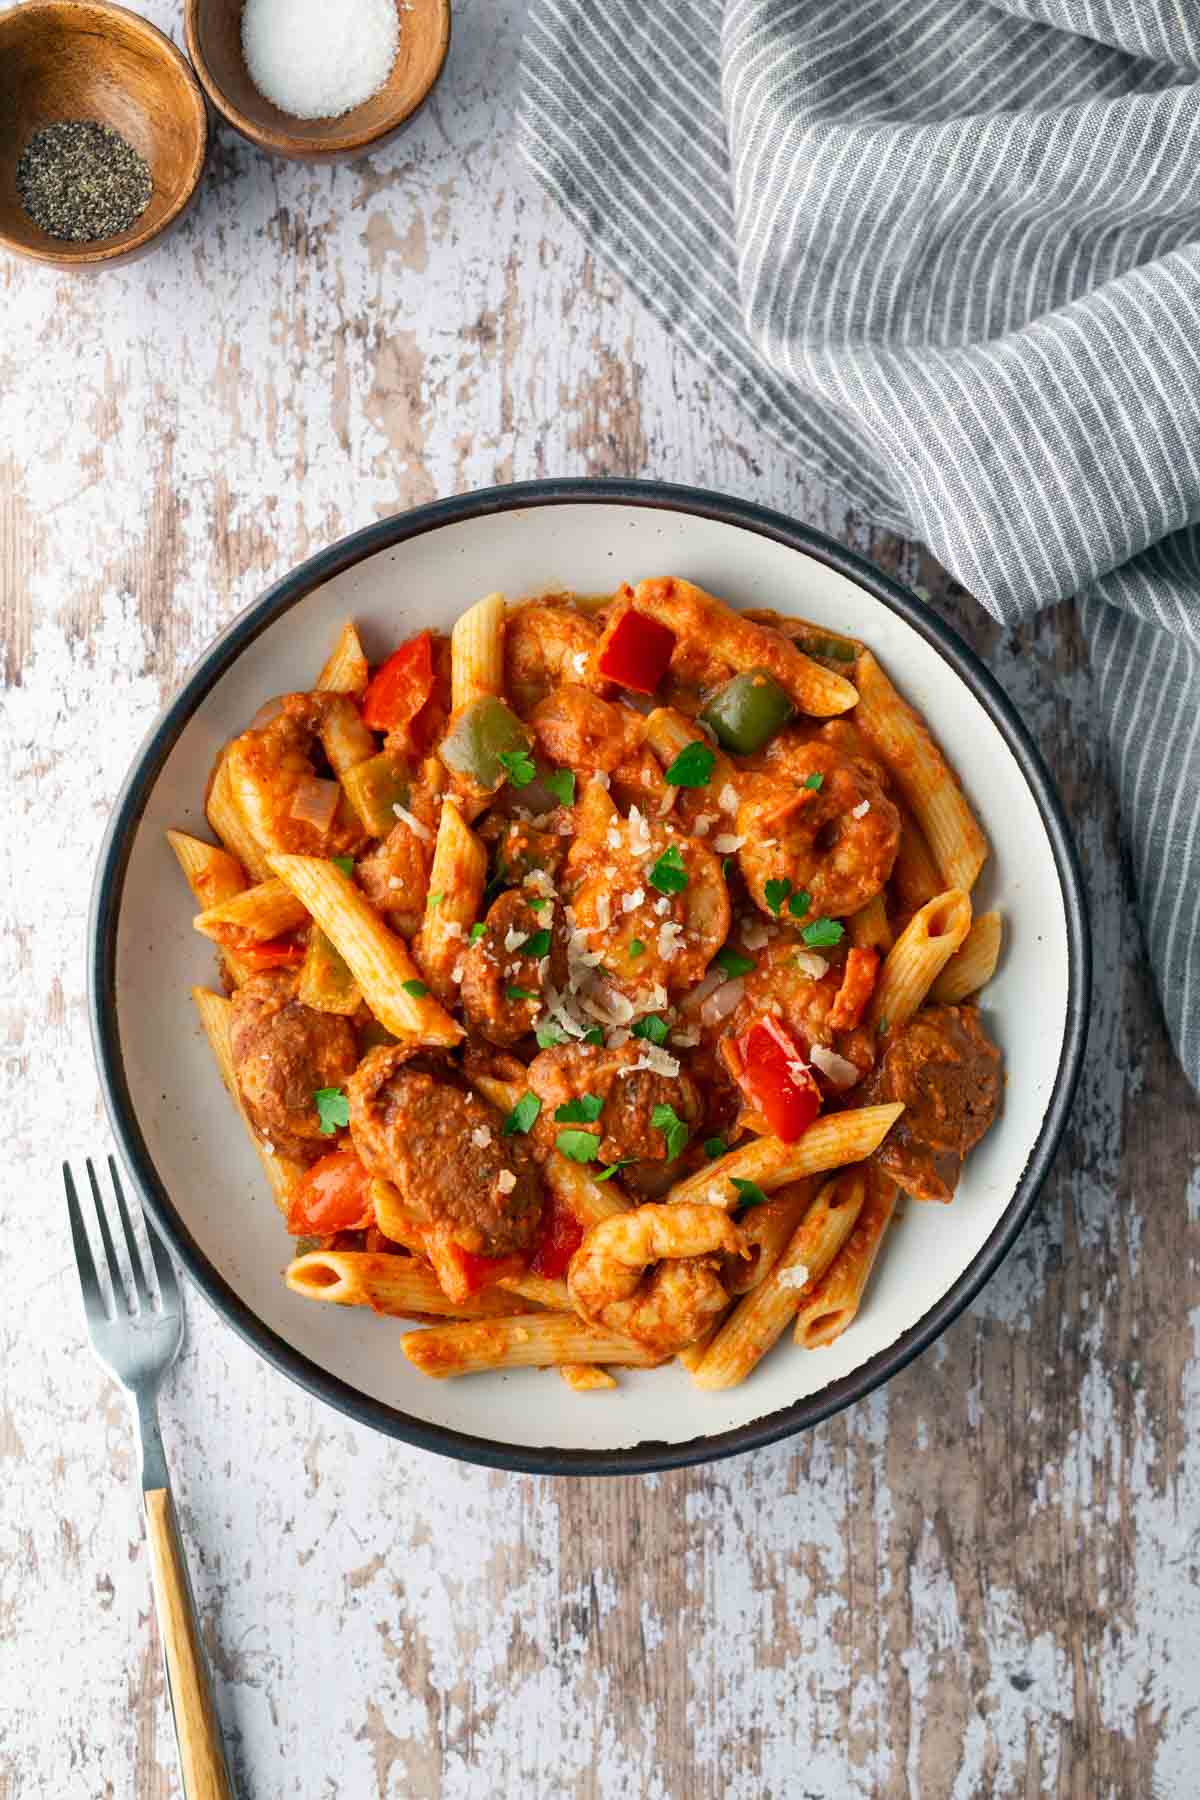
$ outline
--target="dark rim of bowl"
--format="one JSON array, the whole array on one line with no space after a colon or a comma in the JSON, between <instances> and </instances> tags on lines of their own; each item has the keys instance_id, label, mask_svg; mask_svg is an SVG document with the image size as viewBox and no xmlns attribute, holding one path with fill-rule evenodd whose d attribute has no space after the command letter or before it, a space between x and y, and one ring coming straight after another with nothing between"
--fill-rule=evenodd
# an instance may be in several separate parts
<instances>
[{"instance_id":1,"label":"dark rim of bowl","mask_svg":"<svg viewBox=\"0 0 1200 1800\"><path fill-rule=\"evenodd\" d=\"M138 750L111 816L96 870L88 929L89 1016L102 1091L117 1144L161 1234L199 1289L240 1336L299 1386L357 1421L419 1447L487 1467L546 1474L634 1474L692 1465L757 1449L818 1423L881 1386L931 1344L970 1302L1003 1261L1027 1218L1065 1128L1084 1055L1091 982L1091 947L1083 882L1067 819L1045 764L1012 704L976 654L924 604L884 573L825 535L769 509L700 489L655 482L571 478L516 484L444 499L365 527L304 562L243 611L210 646ZM744 529L794 548L850 578L913 627L960 677L1000 731L1034 797L1052 849L1063 895L1069 960L1065 1031L1055 1082L1036 1142L1010 1202L980 1251L939 1302L890 1346L821 1391L733 1429L680 1442L644 1441L627 1448L584 1450L510 1445L419 1420L368 1396L315 1364L263 1324L210 1264L184 1225L156 1171L129 1094L120 1042L115 985L119 909L132 842L160 770L194 711L244 649L281 615L337 574L370 556L452 523L525 508L565 504L629 505L691 514Z\"/></svg>"}]
</instances>

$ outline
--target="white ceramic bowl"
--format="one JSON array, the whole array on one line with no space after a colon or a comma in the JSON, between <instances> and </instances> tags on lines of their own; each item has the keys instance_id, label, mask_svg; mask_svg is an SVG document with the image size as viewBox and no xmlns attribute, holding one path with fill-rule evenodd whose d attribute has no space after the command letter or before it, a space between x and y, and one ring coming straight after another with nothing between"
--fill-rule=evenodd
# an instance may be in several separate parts
<instances>
[{"instance_id":1,"label":"white ceramic bowl","mask_svg":"<svg viewBox=\"0 0 1200 1800\"><path fill-rule=\"evenodd\" d=\"M498 1466L559 1472L632 1472L740 1452L808 1425L876 1387L940 1333L1000 1263L1023 1222L1061 1134L1083 1053L1090 957L1081 885L1065 819L1040 759L1011 706L974 655L914 597L844 548L778 515L718 496L653 484L584 481L523 485L447 500L371 526L309 561L263 596L213 644L138 753L101 852L91 923L91 1008L97 1058L116 1138L162 1232L185 1268L237 1331L301 1384L360 1420L429 1448ZM744 1385L722 1394L699 1393L679 1366L622 1374L618 1394L582 1399L548 1371L431 1382L400 1354L398 1322L301 1300L282 1284L291 1246L193 1018L188 987L213 980L209 946L190 929L191 907L163 833L169 827L205 832L202 795L215 752L272 695L309 686L345 616L355 617L373 659L421 625L448 626L481 593L499 588L513 598L564 585L587 593L655 574L683 575L738 605L774 606L864 637L931 724L961 776L994 848L976 899L1004 908L1007 939L1001 967L984 1000L989 1026L1006 1054L1008 1077L1002 1117L970 1159L952 1207L910 1205L889 1238L858 1321L833 1347L801 1354L785 1339Z\"/></svg>"}]
</instances>

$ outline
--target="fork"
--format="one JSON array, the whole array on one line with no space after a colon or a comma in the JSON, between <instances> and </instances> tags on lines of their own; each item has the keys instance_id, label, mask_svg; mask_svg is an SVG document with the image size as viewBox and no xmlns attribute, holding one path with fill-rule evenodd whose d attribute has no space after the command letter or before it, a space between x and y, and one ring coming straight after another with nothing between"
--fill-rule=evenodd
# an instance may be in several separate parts
<instances>
[{"instance_id":1,"label":"fork","mask_svg":"<svg viewBox=\"0 0 1200 1800\"><path fill-rule=\"evenodd\" d=\"M159 1385L178 1353L183 1333L182 1303L173 1267L153 1228L147 1222L146 1234L157 1279L158 1300L155 1304L114 1158L107 1158L117 1215L132 1279L132 1297L128 1305L107 1208L91 1158L85 1164L103 1252L108 1296L97 1268L71 1167L62 1164L69 1216L90 1341L99 1360L126 1391L136 1424L141 1454L141 1475L157 1614L164 1647L165 1663L185 1800L234 1800L174 1504L171 1495L156 1405Z\"/></svg>"}]
</instances>

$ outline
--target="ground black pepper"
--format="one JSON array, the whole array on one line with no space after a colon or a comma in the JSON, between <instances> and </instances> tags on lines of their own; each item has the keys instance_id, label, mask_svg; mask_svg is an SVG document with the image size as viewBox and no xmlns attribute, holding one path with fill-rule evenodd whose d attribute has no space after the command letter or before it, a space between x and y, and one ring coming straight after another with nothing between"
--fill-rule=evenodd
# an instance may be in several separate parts
<instances>
[{"instance_id":1,"label":"ground black pepper","mask_svg":"<svg viewBox=\"0 0 1200 1800\"><path fill-rule=\"evenodd\" d=\"M146 160L116 131L91 119L50 123L33 134L19 158L16 171L17 192L22 204L32 220L55 239L84 243L116 235L130 228L148 205L152 191L152 177Z\"/></svg>"}]
</instances>

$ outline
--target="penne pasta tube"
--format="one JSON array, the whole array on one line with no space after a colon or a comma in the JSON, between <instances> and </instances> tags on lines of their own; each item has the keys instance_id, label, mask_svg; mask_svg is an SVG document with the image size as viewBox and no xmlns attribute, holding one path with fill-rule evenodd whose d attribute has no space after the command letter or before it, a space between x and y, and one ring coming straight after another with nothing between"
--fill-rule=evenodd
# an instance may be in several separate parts
<instances>
[{"instance_id":1,"label":"penne pasta tube","mask_svg":"<svg viewBox=\"0 0 1200 1800\"><path fill-rule=\"evenodd\" d=\"M847 1329L856 1316L875 1261L894 1214L898 1189L877 1168L867 1168L865 1200L848 1237L824 1275L803 1293L795 1324L795 1343L809 1349L832 1343Z\"/></svg>"},{"instance_id":2,"label":"penne pasta tube","mask_svg":"<svg viewBox=\"0 0 1200 1800\"><path fill-rule=\"evenodd\" d=\"M875 949L882 955L891 948L893 937L883 897L880 893L846 921L848 934L851 944L858 948Z\"/></svg>"},{"instance_id":3,"label":"penne pasta tube","mask_svg":"<svg viewBox=\"0 0 1200 1800\"><path fill-rule=\"evenodd\" d=\"M315 686L316 691L342 692L361 698L368 684L369 666L356 628L352 620L347 620L342 626L333 650L319 674Z\"/></svg>"},{"instance_id":4,"label":"penne pasta tube","mask_svg":"<svg viewBox=\"0 0 1200 1800\"><path fill-rule=\"evenodd\" d=\"M900 911L910 916L943 890L943 881L920 829L912 815L901 807L901 830L897 854L890 881L891 892Z\"/></svg>"},{"instance_id":5,"label":"penne pasta tube","mask_svg":"<svg viewBox=\"0 0 1200 1800\"><path fill-rule=\"evenodd\" d=\"M267 941L306 924L309 916L307 911L283 882L277 879L270 879L244 890L198 914L193 921L193 928L221 944Z\"/></svg>"},{"instance_id":6,"label":"penne pasta tube","mask_svg":"<svg viewBox=\"0 0 1200 1800\"><path fill-rule=\"evenodd\" d=\"M326 933L348 965L371 1013L399 1039L440 1046L453 1046L463 1037L463 1030L428 991L402 939L390 931L362 893L334 862L301 856L274 855L270 865Z\"/></svg>"},{"instance_id":7,"label":"penne pasta tube","mask_svg":"<svg viewBox=\"0 0 1200 1800\"><path fill-rule=\"evenodd\" d=\"M990 850L950 766L923 721L901 697L869 649L863 651L853 667L859 697L855 720L885 761L918 820L946 886L970 891Z\"/></svg>"},{"instance_id":8,"label":"penne pasta tube","mask_svg":"<svg viewBox=\"0 0 1200 1800\"><path fill-rule=\"evenodd\" d=\"M572 1363L559 1365L559 1374L569 1387L578 1392L599 1391L609 1391L617 1388L617 1381L607 1370L593 1365Z\"/></svg>"},{"instance_id":9,"label":"penne pasta tube","mask_svg":"<svg viewBox=\"0 0 1200 1800\"><path fill-rule=\"evenodd\" d=\"M459 617L453 628L451 639L451 707L455 715L472 702L489 695L502 695L504 691L504 627L505 605L503 595L497 592L485 596Z\"/></svg>"},{"instance_id":10,"label":"penne pasta tube","mask_svg":"<svg viewBox=\"0 0 1200 1800\"><path fill-rule=\"evenodd\" d=\"M967 893L952 889L927 903L905 926L884 961L867 1010L866 1021L882 1035L898 1030L913 1016L928 995L934 981L967 936L971 923L971 908Z\"/></svg>"},{"instance_id":11,"label":"penne pasta tube","mask_svg":"<svg viewBox=\"0 0 1200 1800\"><path fill-rule=\"evenodd\" d=\"M800 1178L864 1160L876 1150L905 1108L897 1102L854 1109L819 1117L795 1143L785 1144L773 1137L760 1137L731 1151L672 1188L667 1197L669 1203L698 1202L719 1206L728 1211L742 1204L733 1180L750 1180L769 1193Z\"/></svg>"},{"instance_id":12,"label":"penne pasta tube","mask_svg":"<svg viewBox=\"0 0 1200 1800\"><path fill-rule=\"evenodd\" d=\"M699 1366L712 1342L729 1316L731 1308L727 1308L716 1316L709 1328L700 1339L677 1352L677 1360L688 1373L693 1373Z\"/></svg>"},{"instance_id":13,"label":"penne pasta tube","mask_svg":"<svg viewBox=\"0 0 1200 1800\"><path fill-rule=\"evenodd\" d=\"M225 747L215 767L206 799L206 816L211 827L226 849L237 859L251 879L256 882L267 881L271 873L265 854L258 844L234 797L228 763L228 746Z\"/></svg>"},{"instance_id":14,"label":"penne pasta tube","mask_svg":"<svg viewBox=\"0 0 1200 1800\"><path fill-rule=\"evenodd\" d=\"M991 980L996 968L1001 948L1003 927L1000 912L993 911L977 916L960 946L949 959L930 989L930 998L939 1002L955 1004L978 992Z\"/></svg>"},{"instance_id":15,"label":"penne pasta tube","mask_svg":"<svg viewBox=\"0 0 1200 1800\"><path fill-rule=\"evenodd\" d=\"M457 996L451 972L466 947L466 932L477 916L487 877L487 849L464 821L455 798L447 795L442 804L423 920L412 946L413 958L438 997L448 1003Z\"/></svg>"},{"instance_id":16,"label":"penne pasta tube","mask_svg":"<svg viewBox=\"0 0 1200 1800\"><path fill-rule=\"evenodd\" d=\"M399 1192L391 1182L382 1177L376 1176L371 1179L369 1193L377 1226L385 1237L422 1257L426 1255L425 1236L422 1225L404 1209Z\"/></svg>"},{"instance_id":17,"label":"penne pasta tube","mask_svg":"<svg viewBox=\"0 0 1200 1800\"><path fill-rule=\"evenodd\" d=\"M519 1275L502 1277L496 1285L502 1289L551 1312L572 1313L574 1309L565 1280L547 1277L526 1272Z\"/></svg>"},{"instance_id":18,"label":"penne pasta tube","mask_svg":"<svg viewBox=\"0 0 1200 1800\"><path fill-rule=\"evenodd\" d=\"M736 670L765 669L788 693L800 711L819 718L843 713L854 706L859 696L851 682L805 655L793 642L765 628L689 582L672 578L657 578L640 581L634 593L634 609L668 627L680 637L718 657Z\"/></svg>"},{"instance_id":19,"label":"penne pasta tube","mask_svg":"<svg viewBox=\"0 0 1200 1800\"><path fill-rule=\"evenodd\" d=\"M565 1363L610 1364L652 1368L663 1360L659 1355L583 1323L576 1316L541 1312L410 1332L400 1342L407 1358L425 1374L437 1378L459 1376L490 1369L524 1367L547 1367Z\"/></svg>"},{"instance_id":20,"label":"penne pasta tube","mask_svg":"<svg viewBox=\"0 0 1200 1800\"><path fill-rule=\"evenodd\" d=\"M752 1255L747 1259L730 1259L724 1274L725 1284L731 1296L737 1297L751 1291L761 1283L771 1271L814 1198L815 1178L808 1178L780 1188L763 1203L750 1208L738 1221L739 1230Z\"/></svg>"},{"instance_id":21,"label":"penne pasta tube","mask_svg":"<svg viewBox=\"0 0 1200 1800\"><path fill-rule=\"evenodd\" d=\"M246 874L237 859L222 847L210 844L181 832L168 830L166 836L192 893L203 909L219 906L247 888Z\"/></svg>"},{"instance_id":22,"label":"penne pasta tube","mask_svg":"<svg viewBox=\"0 0 1200 1800\"><path fill-rule=\"evenodd\" d=\"M393 1253L316 1250L294 1259L284 1274L288 1287L304 1298L345 1306L367 1306L377 1313L406 1318L426 1314L468 1319L489 1318L509 1314L519 1305L511 1297L488 1290L468 1300L453 1303L446 1296L430 1266L415 1257Z\"/></svg>"},{"instance_id":23,"label":"penne pasta tube","mask_svg":"<svg viewBox=\"0 0 1200 1800\"><path fill-rule=\"evenodd\" d=\"M542 1165L543 1179L554 1195L586 1229L602 1219L630 1209L630 1200L618 1186L614 1177L600 1183L582 1166L552 1150L546 1156ZM524 1090L520 1085L481 1075L470 1075L471 1083L480 1094L506 1115L516 1106Z\"/></svg>"},{"instance_id":24,"label":"penne pasta tube","mask_svg":"<svg viewBox=\"0 0 1200 1800\"><path fill-rule=\"evenodd\" d=\"M233 1058L230 1032L232 1005L227 999L203 988L192 988L192 997L223 1082L235 1105L261 1163L277 1205L286 1218L292 1189L305 1172L304 1166L268 1149L254 1128L245 1109L238 1086Z\"/></svg>"},{"instance_id":25,"label":"penne pasta tube","mask_svg":"<svg viewBox=\"0 0 1200 1800\"><path fill-rule=\"evenodd\" d=\"M865 1179L861 1167L846 1169L825 1183L799 1223L775 1265L763 1281L735 1307L692 1376L697 1386L708 1391L727 1389L740 1383L777 1341L798 1310L802 1297L823 1275L848 1238L865 1201Z\"/></svg>"}]
</instances>

